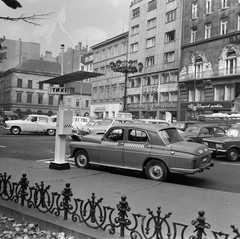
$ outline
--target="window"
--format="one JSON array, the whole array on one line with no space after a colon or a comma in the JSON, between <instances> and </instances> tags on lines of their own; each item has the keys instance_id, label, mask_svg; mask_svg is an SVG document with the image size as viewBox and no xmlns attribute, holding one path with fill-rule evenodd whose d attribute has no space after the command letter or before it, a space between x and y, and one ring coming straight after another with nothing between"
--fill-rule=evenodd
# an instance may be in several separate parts
<instances>
[{"instance_id":1,"label":"window","mask_svg":"<svg viewBox=\"0 0 240 239\"><path fill-rule=\"evenodd\" d=\"M118 45L115 45L113 51L114 49L113 56L117 56L118 54Z\"/></svg>"},{"instance_id":2,"label":"window","mask_svg":"<svg viewBox=\"0 0 240 239\"><path fill-rule=\"evenodd\" d=\"M146 132L141 130L129 129L128 137L128 141L137 142L148 142L149 140Z\"/></svg>"},{"instance_id":3,"label":"window","mask_svg":"<svg viewBox=\"0 0 240 239\"><path fill-rule=\"evenodd\" d=\"M111 57L111 53L112 49L110 46L107 51L107 57L110 58Z\"/></svg>"},{"instance_id":4,"label":"window","mask_svg":"<svg viewBox=\"0 0 240 239\"><path fill-rule=\"evenodd\" d=\"M225 97L224 85L216 85L215 88L215 95L214 93L215 97L215 100L223 101Z\"/></svg>"},{"instance_id":5,"label":"window","mask_svg":"<svg viewBox=\"0 0 240 239\"><path fill-rule=\"evenodd\" d=\"M38 104L43 104L43 95L39 94L38 97Z\"/></svg>"},{"instance_id":6,"label":"window","mask_svg":"<svg viewBox=\"0 0 240 239\"><path fill-rule=\"evenodd\" d=\"M154 18L147 21L147 29L150 29L156 27L156 18Z\"/></svg>"},{"instance_id":7,"label":"window","mask_svg":"<svg viewBox=\"0 0 240 239\"><path fill-rule=\"evenodd\" d=\"M53 105L53 96L49 96L49 100L48 103L49 105Z\"/></svg>"},{"instance_id":8,"label":"window","mask_svg":"<svg viewBox=\"0 0 240 239\"><path fill-rule=\"evenodd\" d=\"M157 8L157 0L153 0L149 2L148 3L148 11L151 11Z\"/></svg>"},{"instance_id":9,"label":"window","mask_svg":"<svg viewBox=\"0 0 240 239\"><path fill-rule=\"evenodd\" d=\"M22 85L22 79L18 79L17 82L17 87L20 87L21 89Z\"/></svg>"},{"instance_id":10,"label":"window","mask_svg":"<svg viewBox=\"0 0 240 239\"><path fill-rule=\"evenodd\" d=\"M85 103L85 107L88 108L89 106L89 100L86 100Z\"/></svg>"},{"instance_id":11,"label":"window","mask_svg":"<svg viewBox=\"0 0 240 239\"><path fill-rule=\"evenodd\" d=\"M165 53L164 56L164 62L173 62L174 60L174 52L167 52L169 53Z\"/></svg>"},{"instance_id":12,"label":"window","mask_svg":"<svg viewBox=\"0 0 240 239\"><path fill-rule=\"evenodd\" d=\"M192 43L196 42L197 30L197 28L193 28L192 30L191 28L191 43Z\"/></svg>"},{"instance_id":13,"label":"window","mask_svg":"<svg viewBox=\"0 0 240 239\"><path fill-rule=\"evenodd\" d=\"M226 19L222 19L220 25L221 29L220 30L220 35L224 35L227 34L227 28L228 20Z\"/></svg>"},{"instance_id":14,"label":"window","mask_svg":"<svg viewBox=\"0 0 240 239\"><path fill-rule=\"evenodd\" d=\"M132 17L135 18L140 16L140 8L139 7L135 9L132 11Z\"/></svg>"},{"instance_id":15,"label":"window","mask_svg":"<svg viewBox=\"0 0 240 239\"><path fill-rule=\"evenodd\" d=\"M43 89L43 83L39 83L39 89Z\"/></svg>"},{"instance_id":16,"label":"window","mask_svg":"<svg viewBox=\"0 0 240 239\"><path fill-rule=\"evenodd\" d=\"M102 50L101 55L101 60L104 60L106 55L106 50L104 50L106 49Z\"/></svg>"},{"instance_id":17,"label":"window","mask_svg":"<svg viewBox=\"0 0 240 239\"><path fill-rule=\"evenodd\" d=\"M236 72L237 58L236 52L233 50L229 50L227 53L227 57L225 61L225 63L226 75L233 74L237 73Z\"/></svg>"},{"instance_id":18,"label":"window","mask_svg":"<svg viewBox=\"0 0 240 239\"><path fill-rule=\"evenodd\" d=\"M228 7L228 0L221 0L221 8L223 9Z\"/></svg>"},{"instance_id":19,"label":"window","mask_svg":"<svg viewBox=\"0 0 240 239\"><path fill-rule=\"evenodd\" d=\"M28 80L28 88L32 88L32 80Z\"/></svg>"},{"instance_id":20,"label":"window","mask_svg":"<svg viewBox=\"0 0 240 239\"><path fill-rule=\"evenodd\" d=\"M212 13L212 0L206 0L206 14Z\"/></svg>"},{"instance_id":21,"label":"window","mask_svg":"<svg viewBox=\"0 0 240 239\"><path fill-rule=\"evenodd\" d=\"M153 66L154 64L154 57L149 57L147 58L146 59L146 64L144 64L148 67L149 66Z\"/></svg>"},{"instance_id":22,"label":"window","mask_svg":"<svg viewBox=\"0 0 240 239\"><path fill-rule=\"evenodd\" d=\"M19 103L23 102L22 101L22 92L17 92L17 97L16 101Z\"/></svg>"},{"instance_id":23,"label":"window","mask_svg":"<svg viewBox=\"0 0 240 239\"><path fill-rule=\"evenodd\" d=\"M130 45L130 52L134 52L138 51L138 43L134 43Z\"/></svg>"},{"instance_id":24,"label":"window","mask_svg":"<svg viewBox=\"0 0 240 239\"><path fill-rule=\"evenodd\" d=\"M176 19L176 10L168 12L166 14L166 23L173 21Z\"/></svg>"},{"instance_id":25,"label":"window","mask_svg":"<svg viewBox=\"0 0 240 239\"><path fill-rule=\"evenodd\" d=\"M123 140L123 137L124 133L123 129L120 129L116 128L114 129L108 133L107 137L106 135L106 140L115 141Z\"/></svg>"},{"instance_id":26,"label":"window","mask_svg":"<svg viewBox=\"0 0 240 239\"><path fill-rule=\"evenodd\" d=\"M161 92L160 97L160 101L163 102L168 102L169 100L169 93L167 92Z\"/></svg>"},{"instance_id":27,"label":"window","mask_svg":"<svg viewBox=\"0 0 240 239\"><path fill-rule=\"evenodd\" d=\"M155 45L155 37L153 37L148 39L147 38L146 44L146 48L154 47Z\"/></svg>"},{"instance_id":28,"label":"window","mask_svg":"<svg viewBox=\"0 0 240 239\"><path fill-rule=\"evenodd\" d=\"M139 33L139 25L136 25L132 27L131 30L132 35Z\"/></svg>"},{"instance_id":29,"label":"window","mask_svg":"<svg viewBox=\"0 0 240 239\"><path fill-rule=\"evenodd\" d=\"M164 83L177 82L178 78L178 72L172 72L168 73L165 73L161 74L161 83Z\"/></svg>"},{"instance_id":30,"label":"window","mask_svg":"<svg viewBox=\"0 0 240 239\"><path fill-rule=\"evenodd\" d=\"M202 78L203 68L203 61L201 56L197 56L195 59L195 70L197 80L198 78Z\"/></svg>"},{"instance_id":31,"label":"window","mask_svg":"<svg viewBox=\"0 0 240 239\"><path fill-rule=\"evenodd\" d=\"M32 93L28 93L27 96L27 103L32 103Z\"/></svg>"},{"instance_id":32,"label":"window","mask_svg":"<svg viewBox=\"0 0 240 239\"><path fill-rule=\"evenodd\" d=\"M197 3L193 3L192 6L192 19L198 18L197 17L197 10L198 6Z\"/></svg>"},{"instance_id":33,"label":"window","mask_svg":"<svg viewBox=\"0 0 240 239\"><path fill-rule=\"evenodd\" d=\"M205 24L205 39L209 39L211 36L211 23L207 23L209 24Z\"/></svg>"},{"instance_id":34,"label":"window","mask_svg":"<svg viewBox=\"0 0 240 239\"><path fill-rule=\"evenodd\" d=\"M165 40L166 44L168 42L170 42L175 40L175 30L168 32L165 34Z\"/></svg>"}]
</instances>

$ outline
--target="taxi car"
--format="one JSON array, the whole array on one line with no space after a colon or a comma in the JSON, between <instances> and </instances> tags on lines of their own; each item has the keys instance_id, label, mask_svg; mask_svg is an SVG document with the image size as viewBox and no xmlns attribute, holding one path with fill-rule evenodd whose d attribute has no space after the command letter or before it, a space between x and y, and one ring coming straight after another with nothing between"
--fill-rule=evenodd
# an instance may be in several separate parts
<instances>
[{"instance_id":1,"label":"taxi car","mask_svg":"<svg viewBox=\"0 0 240 239\"><path fill-rule=\"evenodd\" d=\"M240 155L240 130L239 126L232 126L234 127L230 128L224 136L220 137L209 138L203 139L203 144L209 147L209 148L212 152L212 156L215 157L219 155L225 155L228 161L234 162L237 161Z\"/></svg>"},{"instance_id":2,"label":"taxi car","mask_svg":"<svg viewBox=\"0 0 240 239\"><path fill-rule=\"evenodd\" d=\"M149 179L160 181L165 181L170 174L171 173L189 174L200 173L213 166L211 159L211 153L207 146L200 144L192 143L190 148L188 143L181 137L176 128L167 126L163 126L155 124L139 124L120 124L110 127L108 131L103 135L87 135L83 137L81 142L72 141L69 145L71 153L69 157L74 159L76 166L80 168L88 168L92 165L99 165L124 169L143 171Z\"/></svg>"},{"instance_id":3,"label":"taxi car","mask_svg":"<svg viewBox=\"0 0 240 239\"><path fill-rule=\"evenodd\" d=\"M213 125L214 124L208 124L200 123L198 124L193 124L189 126L185 129L184 133L181 133L181 136L187 141L191 142L202 143L203 138L221 137L221 136L225 135L225 131L222 127Z\"/></svg>"},{"instance_id":4,"label":"taxi car","mask_svg":"<svg viewBox=\"0 0 240 239\"><path fill-rule=\"evenodd\" d=\"M17 135L21 133L22 132L30 132L45 133L50 136L51 136L55 135L56 129L56 122L54 123L50 117L45 115L39 115L31 114L33 115L28 115L22 119L18 120L11 120L5 121L4 126L5 129L10 131L12 134Z\"/></svg>"}]
</instances>

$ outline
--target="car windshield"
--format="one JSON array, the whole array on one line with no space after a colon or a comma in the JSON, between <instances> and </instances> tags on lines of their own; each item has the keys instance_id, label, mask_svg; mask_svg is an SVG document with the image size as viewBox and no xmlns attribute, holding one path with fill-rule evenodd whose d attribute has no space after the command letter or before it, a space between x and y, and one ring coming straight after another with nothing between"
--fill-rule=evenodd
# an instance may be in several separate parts
<instances>
[{"instance_id":1,"label":"car windshield","mask_svg":"<svg viewBox=\"0 0 240 239\"><path fill-rule=\"evenodd\" d=\"M160 130L159 133L160 136L166 145L172 144L175 143L182 141L184 141L184 140L176 129L170 128L172 129L168 129Z\"/></svg>"},{"instance_id":2,"label":"car windshield","mask_svg":"<svg viewBox=\"0 0 240 239\"><path fill-rule=\"evenodd\" d=\"M189 126L188 126L185 131L185 132L198 133L199 131L199 126L193 125Z\"/></svg>"},{"instance_id":3,"label":"car windshield","mask_svg":"<svg viewBox=\"0 0 240 239\"><path fill-rule=\"evenodd\" d=\"M86 125L86 126L99 125L101 121L89 121Z\"/></svg>"},{"instance_id":4,"label":"car windshield","mask_svg":"<svg viewBox=\"0 0 240 239\"><path fill-rule=\"evenodd\" d=\"M230 137L239 137L239 129L229 129L227 133L227 136Z\"/></svg>"},{"instance_id":5,"label":"car windshield","mask_svg":"<svg viewBox=\"0 0 240 239\"><path fill-rule=\"evenodd\" d=\"M27 116L29 115L25 116L22 120L27 120L29 116Z\"/></svg>"},{"instance_id":6,"label":"car windshield","mask_svg":"<svg viewBox=\"0 0 240 239\"><path fill-rule=\"evenodd\" d=\"M105 119L101 121L100 121L98 125L110 125L111 124L113 120L111 119Z\"/></svg>"}]
</instances>

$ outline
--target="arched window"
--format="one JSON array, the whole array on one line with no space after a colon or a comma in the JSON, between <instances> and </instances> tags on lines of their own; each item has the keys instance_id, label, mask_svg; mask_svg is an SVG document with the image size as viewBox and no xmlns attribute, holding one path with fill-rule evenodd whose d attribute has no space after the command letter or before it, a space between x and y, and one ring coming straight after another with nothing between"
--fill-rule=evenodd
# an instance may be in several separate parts
<instances>
[{"instance_id":1,"label":"arched window","mask_svg":"<svg viewBox=\"0 0 240 239\"><path fill-rule=\"evenodd\" d=\"M226 55L225 64L225 72L227 75L231 74L235 74L236 72L237 61L237 57L236 52L232 49L228 50L228 51Z\"/></svg>"}]
</instances>

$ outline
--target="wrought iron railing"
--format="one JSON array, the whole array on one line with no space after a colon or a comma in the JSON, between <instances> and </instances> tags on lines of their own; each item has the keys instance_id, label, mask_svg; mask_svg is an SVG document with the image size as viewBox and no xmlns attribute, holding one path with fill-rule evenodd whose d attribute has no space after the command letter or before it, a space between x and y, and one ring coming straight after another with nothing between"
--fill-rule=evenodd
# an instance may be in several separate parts
<instances>
[{"instance_id":1,"label":"wrought iron railing","mask_svg":"<svg viewBox=\"0 0 240 239\"><path fill-rule=\"evenodd\" d=\"M29 186L29 181L26 174L22 174L22 177L19 182L11 182L11 177L4 173L0 175L0 198L7 201L18 203L22 206L26 206L44 213L49 213L58 216L63 216L63 220L71 220L74 222L83 223L89 227L95 229L100 229L104 231L108 231L110 234L119 233L120 237L129 236L133 239L170 239L185 238L194 239L213 238L217 239L224 238L229 238L230 234L209 230L212 226L206 220L204 211L199 211L197 218L191 221L189 225L175 222L171 222L170 218L172 215L171 211L163 216L161 207L158 207L156 213L147 208L148 215L143 215L136 213L130 213L131 209L128 204L126 196L122 196L120 201L115 207L105 206L102 205L103 198L97 199L93 192L91 198L85 201L79 198L73 198L72 190L69 183L67 183L61 193L55 192L50 192L50 186L45 186L44 182L35 183L35 186ZM232 239L240 239L240 234L235 226L231 225L233 233ZM186 236L186 231L190 228L189 236Z\"/></svg>"}]
</instances>

